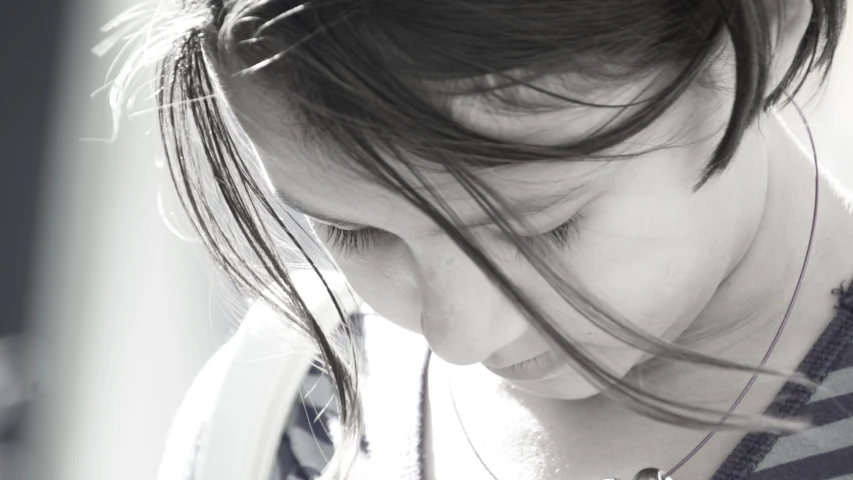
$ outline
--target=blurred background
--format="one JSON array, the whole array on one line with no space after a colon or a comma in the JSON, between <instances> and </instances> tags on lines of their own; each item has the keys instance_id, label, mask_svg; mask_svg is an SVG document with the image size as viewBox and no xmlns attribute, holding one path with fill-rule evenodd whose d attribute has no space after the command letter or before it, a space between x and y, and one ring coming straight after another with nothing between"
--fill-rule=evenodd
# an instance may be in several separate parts
<instances>
[{"instance_id":1,"label":"blurred background","mask_svg":"<svg viewBox=\"0 0 853 480\"><path fill-rule=\"evenodd\" d=\"M90 50L104 38L98 28L136 2L129 0L41 0L37 2L5 2L0 8L3 106L0 110L3 168L2 204L9 219L3 227L0 333L0 480L24 478L21 466L28 463L27 479L98 480L149 480L154 478L169 423L195 373L229 334L242 309L213 276L199 243L180 238L168 224L181 225L162 160L154 112L141 112L123 123L118 139L108 142L112 128L108 100L104 94L92 96L105 82L113 55L99 59ZM853 188L853 163L849 141L853 134L853 36L849 28L826 93L805 106L813 127L823 167L833 171L843 184ZM794 131L804 142L807 134L793 111L784 112ZM799 98L804 102L814 90L807 88Z\"/></svg>"}]
</instances>

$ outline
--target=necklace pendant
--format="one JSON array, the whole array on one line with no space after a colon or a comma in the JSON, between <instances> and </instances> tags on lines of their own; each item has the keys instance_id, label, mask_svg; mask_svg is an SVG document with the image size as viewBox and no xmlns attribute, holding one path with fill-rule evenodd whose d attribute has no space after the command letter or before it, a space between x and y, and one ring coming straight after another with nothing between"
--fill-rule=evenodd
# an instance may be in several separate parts
<instances>
[{"instance_id":1,"label":"necklace pendant","mask_svg":"<svg viewBox=\"0 0 853 480\"><path fill-rule=\"evenodd\" d=\"M636 474L633 480L673 480L669 477L664 478L665 472L659 469L655 468L645 468Z\"/></svg>"},{"instance_id":2,"label":"necklace pendant","mask_svg":"<svg viewBox=\"0 0 853 480\"><path fill-rule=\"evenodd\" d=\"M665 472L659 469L655 468L647 468L642 470L633 477L633 480L673 480L672 477L668 477L664 478L663 476ZM606 480L621 480L618 478L607 478Z\"/></svg>"}]
</instances>

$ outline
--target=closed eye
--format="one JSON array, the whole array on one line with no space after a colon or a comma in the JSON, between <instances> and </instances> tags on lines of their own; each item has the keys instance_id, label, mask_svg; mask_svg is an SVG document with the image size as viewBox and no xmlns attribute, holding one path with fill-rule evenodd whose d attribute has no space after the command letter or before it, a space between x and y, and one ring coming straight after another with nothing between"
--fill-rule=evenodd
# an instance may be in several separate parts
<instances>
[{"instance_id":1,"label":"closed eye","mask_svg":"<svg viewBox=\"0 0 853 480\"><path fill-rule=\"evenodd\" d=\"M346 255L367 250L391 234L378 229L368 227L352 230L348 230L325 224L313 224L319 227L325 238L336 252ZM569 248L580 232L578 223L585 218L582 212L577 212L570 219L559 226L547 232L537 235L551 241L559 248ZM516 253L521 254L520 250Z\"/></svg>"},{"instance_id":2,"label":"closed eye","mask_svg":"<svg viewBox=\"0 0 853 480\"><path fill-rule=\"evenodd\" d=\"M381 230L369 227L353 230L348 230L328 225L322 224L321 229L325 235L327 241L330 242L333 249L342 254L349 254L365 250L373 245L384 236L389 234Z\"/></svg>"},{"instance_id":3,"label":"closed eye","mask_svg":"<svg viewBox=\"0 0 853 480\"><path fill-rule=\"evenodd\" d=\"M521 237L522 240L537 239L543 239L551 243L559 249L570 249L580 232L579 224L584 218L583 212L577 212L568 220L554 229L532 237ZM548 252L541 251L539 242L529 242L528 245L534 249L539 249L540 253L544 254ZM516 246L516 259L520 259L522 255L521 249Z\"/></svg>"}]
</instances>

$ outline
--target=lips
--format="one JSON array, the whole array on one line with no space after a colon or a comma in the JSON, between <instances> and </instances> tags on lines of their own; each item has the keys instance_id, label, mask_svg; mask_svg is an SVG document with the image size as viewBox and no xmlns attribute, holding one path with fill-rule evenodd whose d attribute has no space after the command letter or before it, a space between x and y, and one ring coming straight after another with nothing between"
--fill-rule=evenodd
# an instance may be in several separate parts
<instances>
[{"instance_id":1,"label":"lips","mask_svg":"<svg viewBox=\"0 0 853 480\"><path fill-rule=\"evenodd\" d=\"M540 380L554 375L565 363L561 361L553 350L549 351L530 359L508 367L502 368L485 367L493 373L508 380Z\"/></svg>"}]
</instances>

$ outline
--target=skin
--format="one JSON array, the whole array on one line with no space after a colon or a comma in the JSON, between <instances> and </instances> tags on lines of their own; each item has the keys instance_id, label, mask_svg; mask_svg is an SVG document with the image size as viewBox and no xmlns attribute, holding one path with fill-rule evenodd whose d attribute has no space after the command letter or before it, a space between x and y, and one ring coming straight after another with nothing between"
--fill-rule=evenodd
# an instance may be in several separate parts
<instances>
[{"instance_id":1,"label":"skin","mask_svg":"<svg viewBox=\"0 0 853 480\"><path fill-rule=\"evenodd\" d=\"M580 184L583 193L573 199L555 203L545 211L523 217L535 233L547 232L580 211L585 215L571 244L548 258L568 268L576 278L632 322L655 335L707 354L758 365L776 332L793 293L806 250L814 200L814 165L777 117L768 114L750 128L728 170L694 194L690 190L722 134L720 129L729 116L731 99L726 93L696 87L655 123L630 143L640 145L678 144L674 147L619 163L568 162L483 172L483 179L505 195L510 204L562 193ZM453 379L455 396L462 406L493 402L495 410L461 409L467 429L479 432L478 448L521 465L519 441L572 465L577 474L632 476L627 449L624 473L613 459L597 458L577 442L582 430L585 445L607 442L592 433L617 420L625 438L670 438L657 449L636 448L665 466L686 455L685 442L698 442L700 432L670 429L627 414L567 365L559 375L539 381L505 381L477 364L504 366L524 360L551 348L463 253L428 218L397 195L305 148L269 107L268 99L231 85L228 96L274 187L295 203L346 223L368 226L385 232L376 244L353 254L332 253L356 292L388 321L425 336L438 365L429 382ZM686 401L704 400L706 406L727 409L750 375L675 363L655 358L606 335L560 298L490 225L471 229L500 266L598 360L620 375L642 378L644 388ZM829 291L853 276L853 255L845 242L853 236L847 193L825 175L821 179L819 219L809 269L782 340L767 366L793 370L832 318L835 299ZM473 98L454 103L459 121L491 135L547 143L581 138L610 118L608 110L582 109L537 115L495 112ZM808 2L790 2L797 7L790 14L773 72L773 88L789 65L810 13ZM479 216L477 206L440 173L427 174L463 222ZM705 447L707 457L684 468L683 478L705 478L731 448L738 437L723 437ZM761 413L784 380L770 378L758 382L739 412ZM593 92L593 102L625 103L648 85L645 81L614 90ZM445 400L431 396L432 416L451 423ZM488 435L507 431L509 421L528 435ZM313 220L319 238L324 238L324 222ZM544 426L547 417L572 428ZM531 478L549 478L530 465ZM695 334L721 328L716 334L698 338ZM523 411L521 417L495 414ZM530 440L543 431L545 440ZM664 74L650 83L667 81Z\"/></svg>"}]
</instances>

